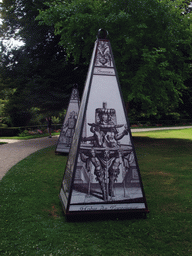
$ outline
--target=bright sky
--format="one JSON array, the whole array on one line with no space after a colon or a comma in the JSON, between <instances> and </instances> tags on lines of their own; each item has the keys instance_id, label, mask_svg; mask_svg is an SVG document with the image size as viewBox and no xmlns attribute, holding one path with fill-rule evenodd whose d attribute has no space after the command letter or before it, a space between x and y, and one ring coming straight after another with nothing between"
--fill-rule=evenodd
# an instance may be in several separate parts
<instances>
[{"instance_id":1,"label":"bright sky","mask_svg":"<svg viewBox=\"0 0 192 256\"><path fill-rule=\"evenodd\" d=\"M23 45L23 42L16 40L12 38L9 40L5 40L2 42L6 44L4 45L8 45L10 47L18 47ZM0 19L0 27L2 23L2 19ZM3 0L0 0L0 4L2 1Z\"/></svg>"}]
</instances>

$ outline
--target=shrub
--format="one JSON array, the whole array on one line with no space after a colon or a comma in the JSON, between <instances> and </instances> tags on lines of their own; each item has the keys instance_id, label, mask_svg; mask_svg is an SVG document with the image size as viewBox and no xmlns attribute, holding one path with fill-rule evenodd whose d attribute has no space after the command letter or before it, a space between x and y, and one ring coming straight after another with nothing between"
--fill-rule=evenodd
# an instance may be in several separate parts
<instances>
[{"instance_id":1,"label":"shrub","mask_svg":"<svg viewBox=\"0 0 192 256\"><path fill-rule=\"evenodd\" d=\"M17 135L20 137L24 137L29 136L29 131L27 130L25 130L21 132Z\"/></svg>"}]
</instances>

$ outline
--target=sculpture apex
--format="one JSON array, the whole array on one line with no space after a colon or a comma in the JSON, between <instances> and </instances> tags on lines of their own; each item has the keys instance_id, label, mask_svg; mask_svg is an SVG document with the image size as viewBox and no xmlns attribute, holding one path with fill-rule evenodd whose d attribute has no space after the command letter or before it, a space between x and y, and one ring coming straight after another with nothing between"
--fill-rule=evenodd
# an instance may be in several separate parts
<instances>
[{"instance_id":1,"label":"sculpture apex","mask_svg":"<svg viewBox=\"0 0 192 256\"><path fill-rule=\"evenodd\" d=\"M108 31L104 29L103 30L102 28L98 30L98 39L107 39L108 35Z\"/></svg>"}]
</instances>

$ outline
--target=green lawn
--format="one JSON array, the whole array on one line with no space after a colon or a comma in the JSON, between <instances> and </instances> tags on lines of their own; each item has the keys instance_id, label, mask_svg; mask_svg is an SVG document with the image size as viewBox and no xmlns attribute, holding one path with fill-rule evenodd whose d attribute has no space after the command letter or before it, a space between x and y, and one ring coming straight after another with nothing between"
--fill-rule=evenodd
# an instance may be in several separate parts
<instances>
[{"instance_id":1,"label":"green lawn","mask_svg":"<svg viewBox=\"0 0 192 256\"><path fill-rule=\"evenodd\" d=\"M192 163L191 159L192 151L192 129L177 131L144 133L140 134L134 132L133 136L148 206L150 211L146 219L128 218L104 219L67 222L63 213L58 196L67 158L61 155L55 155L54 147L41 150L24 159L11 169L2 180L0 184L0 254L18 256L22 255L31 256L36 255L47 256L64 255L107 256L158 255L192 255Z\"/></svg>"},{"instance_id":2,"label":"green lawn","mask_svg":"<svg viewBox=\"0 0 192 256\"><path fill-rule=\"evenodd\" d=\"M170 138L177 139L188 139L192 140L192 128L187 128L189 129L173 130L161 130L145 132L139 132L133 133L133 136L156 138L157 139L161 138L164 139L172 139Z\"/></svg>"},{"instance_id":3,"label":"green lawn","mask_svg":"<svg viewBox=\"0 0 192 256\"><path fill-rule=\"evenodd\" d=\"M26 140L36 138L46 137L49 135L45 133L43 134L34 134L36 135L32 134L34 135L20 136L5 137L0 137L0 139L11 139L22 140ZM57 132L55 132L51 134L53 135L52 136L61 134Z\"/></svg>"}]
</instances>

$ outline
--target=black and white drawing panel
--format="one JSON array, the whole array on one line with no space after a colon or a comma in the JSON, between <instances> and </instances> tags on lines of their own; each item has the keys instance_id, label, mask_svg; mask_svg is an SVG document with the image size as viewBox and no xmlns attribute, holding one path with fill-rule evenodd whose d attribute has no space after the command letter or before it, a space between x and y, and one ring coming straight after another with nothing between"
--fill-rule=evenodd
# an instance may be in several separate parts
<instances>
[{"instance_id":1,"label":"black and white drawing panel","mask_svg":"<svg viewBox=\"0 0 192 256\"><path fill-rule=\"evenodd\" d=\"M79 93L77 88L73 88L70 99L68 107L66 114L61 130L59 138L57 144L55 152L58 153L68 153L70 149L71 145L71 144L75 130L76 123L79 111L80 103L79 97Z\"/></svg>"},{"instance_id":2,"label":"black and white drawing panel","mask_svg":"<svg viewBox=\"0 0 192 256\"><path fill-rule=\"evenodd\" d=\"M86 212L133 210L140 210L147 211L147 207L135 152L132 142L129 124L126 116L115 67L109 40L97 40L94 58L90 80L88 97L86 106L84 110L84 117L77 150L75 166L73 166L72 151L68 161L60 195L63 205L67 205L67 212ZM70 172L71 165L73 168L72 172Z\"/></svg>"}]
</instances>

